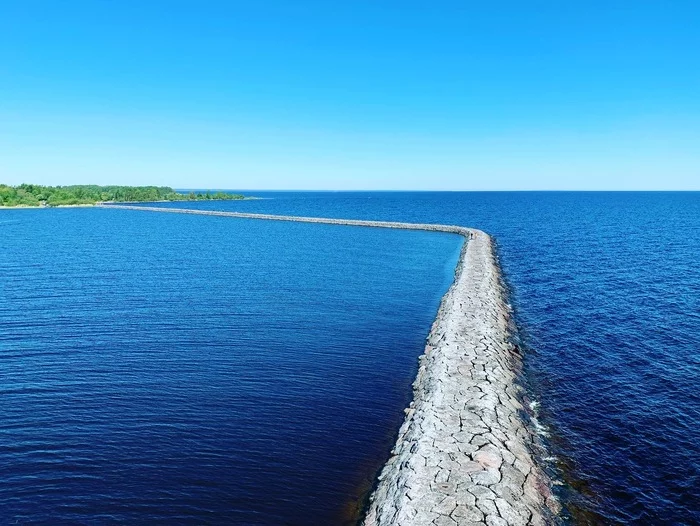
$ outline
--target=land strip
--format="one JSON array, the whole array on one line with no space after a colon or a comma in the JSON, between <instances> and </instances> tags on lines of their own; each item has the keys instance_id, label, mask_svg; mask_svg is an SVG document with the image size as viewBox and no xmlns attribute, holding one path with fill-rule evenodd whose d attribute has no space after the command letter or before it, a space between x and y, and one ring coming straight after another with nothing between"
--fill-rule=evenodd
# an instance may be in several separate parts
<instances>
[{"instance_id":1,"label":"land strip","mask_svg":"<svg viewBox=\"0 0 700 526\"><path fill-rule=\"evenodd\" d=\"M406 525L417 526L465 526L469 525L510 526L542 525L553 523L559 505L552 495L550 482L534 460L533 451L535 436L528 424L518 377L522 364L518 349L511 341L510 314L490 236L481 231L461 226L287 216L125 205L97 205L103 208L371 227L450 232L465 237L453 284L442 300L438 314L430 332L414 386L414 395L390 458L382 470L365 517L364 526Z\"/></svg>"}]
</instances>

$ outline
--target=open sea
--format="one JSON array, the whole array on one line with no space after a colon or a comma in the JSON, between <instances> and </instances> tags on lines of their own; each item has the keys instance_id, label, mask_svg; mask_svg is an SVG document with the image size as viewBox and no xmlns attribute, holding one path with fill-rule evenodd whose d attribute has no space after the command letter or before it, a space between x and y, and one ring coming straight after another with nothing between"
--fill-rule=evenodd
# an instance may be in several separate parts
<instances>
[{"instance_id":1,"label":"open sea","mask_svg":"<svg viewBox=\"0 0 700 526\"><path fill-rule=\"evenodd\" d=\"M0 524L118 524L355 525L375 477L389 453L410 397L418 360L441 298L451 283L462 239L450 234L88 208L0 211ZM546 462L565 507L562 521L577 524L700 524L700 193L569 193L247 192L261 200L160 204L168 206L293 215L455 224L479 228L494 235L526 354L525 383L551 454Z\"/></svg>"}]
</instances>

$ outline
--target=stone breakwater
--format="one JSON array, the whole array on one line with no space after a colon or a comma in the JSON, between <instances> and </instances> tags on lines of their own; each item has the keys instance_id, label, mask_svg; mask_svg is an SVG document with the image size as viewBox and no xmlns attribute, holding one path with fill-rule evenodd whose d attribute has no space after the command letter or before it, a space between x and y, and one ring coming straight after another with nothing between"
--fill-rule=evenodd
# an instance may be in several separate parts
<instances>
[{"instance_id":1,"label":"stone breakwater","mask_svg":"<svg viewBox=\"0 0 700 526\"><path fill-rule=\"evenodd\" d=\"M414 386L414 400L406 411L406 417L390 459L381 473L365 519L365 526L402 525L421 526L425 525L444 526L485 524L489 526L518 526L551 524L559 506L551 493L548 479L535 463L532 453L535 437L525 422L525 410L522 404L522 390L517 380L521 362L517 349L509 340L509 313L490 237L479 231L472 231L472 237L463 248L453 284L443 299L429 337Z\"/></svg>"},{"instance_id":2,"label":"stone breakwater","mask_svg":"<svg viewBox=\"0 0 700 526\"><path fill-rule=\"evenodd\" d=\"M162 207L135 206L127 205L100 204L96 207L126 210L132 210L188 214L218 216L252 219L313 223L353 226L417 230L438 231L458 234L467 237L475 230L458 226L380 221L356 220L310 217L262 214L216 211Z\"/></svg>"},{"instance_id":3,"label":"stone breakwater","mask_svg":"<svg viewBox=\"0 0 700 526\"><path fill-rule=\"evenodd\" d=\"M364 526L406 525L417 526L447 526L462 525L515 526L552 524L560 506L551 493L551 483L533 459L535 436L528 424L518 377L522 362L517 349L510 341L510 313L490 237L481 231L458 226L302 217L124 205L98 205L106 208L371 227L448 232L462 235L467 240L462 249L453 284L442 300L437 317L432 327L414 386L414 395L391 456L381 472L364 520Z\"/></svg>"}]
</instances>

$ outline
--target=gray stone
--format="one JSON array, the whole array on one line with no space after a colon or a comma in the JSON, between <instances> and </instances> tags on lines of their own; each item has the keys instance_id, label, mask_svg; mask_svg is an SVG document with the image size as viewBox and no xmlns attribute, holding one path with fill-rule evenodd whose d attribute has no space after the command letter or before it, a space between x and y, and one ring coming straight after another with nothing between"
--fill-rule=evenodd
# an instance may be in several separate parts
<instances>
[{"instance_id":1,"label":"gray stone","mask_svg":"<svg viewBox=\"0 0 700 526\"><path fill-rule=\"evenodd\" d=\"M516 526L527 526L527 518L517 512L512 505L502 498L497 498L495 501L496 506L501 517L505 519L509 525Z\"/></svg>"},{"instance_id":2,"label":"gray stone","mask_svg":"<svg viewBox=\"0 0 700 526\"><path fill-rule=\"evenodd\" d=\"M487 526L509 526L507 522L502 518L497 515L493 514L492 515L488 515L486 518L486 522Z\"/></svg>"}]
</instances>

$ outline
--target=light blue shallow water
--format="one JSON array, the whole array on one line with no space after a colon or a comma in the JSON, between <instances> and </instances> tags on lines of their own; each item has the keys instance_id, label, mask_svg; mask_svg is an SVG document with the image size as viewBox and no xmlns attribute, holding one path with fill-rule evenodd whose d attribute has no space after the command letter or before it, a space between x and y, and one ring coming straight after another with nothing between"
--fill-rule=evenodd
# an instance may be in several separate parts
<instances>
[{"instance_id":1,"label":"light blue shallow water","mask_svg":"<svg viewBox=\"0 0 700 526\"><path fill-rule=\"evenodd\" d=\"M106 210L1 211L0 222L2 401L0 425L0 513L5 517L82 519L260 524L340 524L383 460L401 420L422 345L457 258L460 240L450 235ZM541 417L552 433L551 446L573 487L561 494L579 521L633 524L700 524L700 357L700 193L256 193L270 200L194 203L190 207L298 215L461 224L494 233L527 351L526 368L530 390L541 403Z\"/></svg>"}]
</instances>

